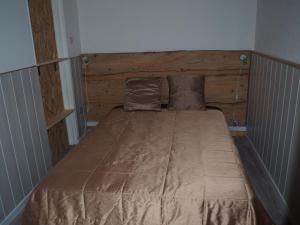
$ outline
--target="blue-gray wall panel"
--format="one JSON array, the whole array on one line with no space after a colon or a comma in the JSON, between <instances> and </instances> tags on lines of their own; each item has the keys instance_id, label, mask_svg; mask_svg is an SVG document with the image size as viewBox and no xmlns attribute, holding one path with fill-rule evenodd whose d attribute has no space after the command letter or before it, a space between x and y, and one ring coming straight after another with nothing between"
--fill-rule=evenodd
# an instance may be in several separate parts
<instances>
[{"instance_id":1,"label":"blue-gray wall panel","mask_svg":"<svg viewBox=\"0 0 300 225\"><path fill-rule=\"evenodd\" d=\"M266 130L268 118L268 111L267 113L268 107L268 95L270 87L270 75L272 70L271 65L271 61L267 59L264 66L265 68L264 72L265 76L263 76L263 82L267 84L263 87L263 95L262 100L263 98L262 108L261 125L261 140L260 138L261 154L262 158L265 158L267 154L266 155L265 146L265 142Z\"/></svg>"},{"instance_id":2,"label":"blue-gray wall panel","mask_svg":"<svg viewBox=\"0 0 300 225\"><path fill-rule=\"evenodd\" d=\"M1 208L3 208L4 213L7 214L16 206L14 196L12 191L11 182L9 176L8 169L6 163L4 152L2 147L2 143L0 139L0 177L1 183L0 187L1 199Z\"/></svg>"},{"instance_id":3,"label":"blue-gray wall panel","mask_svg":"<svg viewBox=\"0 0 300 225\"><path fill-rule=\"evenodd\" d=\"M47 132L45 128L47 125L46 126L46 121L44 115L42 102L41 89L39 81L38 72L36 67L34 67L30 69L30 78L32 89L32 94L34 99L35 113L37 121L38 126L38 130L41 143L41 148L44 162L47 170L51 167L52 163L51 156L51 152L49 146L48 140L48 136Z\"/></svg>"},{"instance_id":4,"label":"blue-gray wall panel","mask_svg":"<svg viewBox=\"0 0 300 225\"><path fill-rule=\"evenodd\" d=\"M19 71L19 74L12 76L13 83L16 97L16 103L21 113L20 114L21 130L23 135L24 141L25 149L28 159L28 163L32 179L33 185L36 185L39 181L39 176L38 167L35 154L35 147L33 141L31 129L28 112L28 108L27 101L25 95L22 78L24 75L22 71ZM28 75L27 72L26 75Z\"/></svg>"},{"instance_id":5,"label":"blue-gray wall panel","mask_svg":"<svg viewBox=\"0 0 300 225\"><path fill-rule=\"evenodd\" d=\"M286 65L282 65L280 76L281 80L280 78L279 88L277 92L278 93L277 104L277 113L275 119L275 126L274 130L275 132L273 137L273 141L272 150L273 152L269 169L274 180L275 178L275 169L276 169L279 152L280 151L279 146L281 140L282 132L282 125L284 106L285 93L287 84L286 85L287 79L287 72L288 68Z\"/></svg>"},{"instance_id":6,"label":"blue-gray wall panel","mask_svg":"<svg viewBox=\"0 0 300 225\"><path fill-rule=\"evenodd\" d=\"M277 156L275 164L274 180L278 185L280 181L279 178L280 178L281 164L282 159L285 153L285 144L287 132L288 129L287 124L289 116L290 106L290 102L293 84L293 77L292 70L289 66L286 72L286 83L283 98L282 110L280 132L278 144L277 149Z\"/></svg>"},{"instance_id":7,"label":"blue-gray wall panel","mask_svg":"<svg viewBox=\"0 0 300 225\"><path fill-rule=\"evenodd\" d=\"M248 135L254 146L257 152L285 200L296 218L296 210L300 208L300 202L297 197L300 186L300 177L299 173L300 167L300 81L300 70L291 64L285 64L283 61L253 53L252 60L249 91L248 116L247 120L249 128Z\"/></svg>"},{"instance_id":8,"label":"blue-gray wall panel","mask_svg":"<svg viewBox=\"0 0 300 225\"><path fill-rule=\"evenodd\" d=\"M251 90L251 88L255 87L255 79L256 77L255 70L253 69L257 68L257 57L255 56L253 56L251 62L251 73L250 71L251 76L249 76L249 85L248 102L248 110L247 114L250 115L248 121L247 126L248 124L248 132L251 137L253 134L253 127L254 119L252 115L253 115L253 107L249 108L249 105L252 105L254 101L255 95L255 94L254 90Z\"/></svg>"},{"instance_id":9,"label":"blue-gray wall panel","mask_svg":"<svg viewBox=\"0 0 300 225\"><path fill-rule=\"evenodd\" d=\"M34 67L0 75L0 168L0 223L5 219L32 190L46 173L51 165L51 161L45 121L43 112L41 94L38 75L36 66Z\"/></svg>"},{"instance_id":10,"label":"blue-gray wall panel","mask_svg":"<svg viewBox=\"0 0 300 225\"><path fill-rule=\"evenodd\" d=\"M272 142L272 138L274 134L274 123L276 111L274 109L274 105L276 101L275 94L276 96L276 85L279 81L278 80L279 76L277 72L278 64L275 62L273 60L271 65L272 67L270 79L270 92L268 98L268 105L269 111L268 109L267 129L267 133L265 137L265 146L266 156L266 165L268 169L270 164L271 150Z\"/></svg>"},{"instance_id":11,"label":"blue-gray wall panel","mask_svg":"<svg viewBox=\"0 0 300 225\"><path fill-rule=\"evenodd\" d=\"M298 87L296 99L296 104L294 105L295 109L295 115L293 123L293 127L291 127L292 131L292 139L291 144L287 152L288 152L288 159L286 176L283 176L284 182L283 188L284 190L284 194L286 198L289 198L290 196L291 189L293 189L292 185L293 185L295 179L299 180L300 179L299 174L300 157L299 153L300 145L300 96L300 86L299 88L300 83L298 83ZM299 77L300 76L300 72L298 69L295 74Z\"/></svg>"},{"instance_id":12,"label":"blue-gray wall panel","mask_svg":"<svg viewBox=\"0 0 300 225\"><path fill-rule=\"evenodd\" d=\"M261 69L259 73L259 92L258 92L260 97L258 99L258 103L260 107L258 107L257 118L257 131L256 142L261 156L262 154L262 150L261 146L262 134L261 124L262 120L262 112L264 108L263 102L264 92L265 87L261 84L265 83L262 81L266 78L265 77L261 75L265 72L265 59L262 59L261 62Z\"/></svg>"},{"instance_id":13,"label":"blue-gray wall panel","mask_svg":"<svg viewBox=\"0 0 300 225\"><path fill-rule=\"evenodd\" d=\"M297 100L299 95L299 91L300 85L299 86L300 78L300 74L295 73L294 69L292 76L292 85L290 94L289 107L288 115L287 116L285 140L283 148L284 152L284 153L280 162L280 170L279 183L279 187L282 192L284 191L285 179L287 173L288 159L290 152L292 141L295 122L297 116L296 109Z\"/></svg>"},{"instance_id":14,"label":"blue-gray wall panel","mask_svg":"<svg viewBox=\"0 0 300 225\"><path fill-rule=\"evenodd\" d=\"M11 76L8 74L0 77L0 122L1 126L0 127L0 140L5 162L9 176L11 184L11 188L14 196L15 202L16 203L22 200L25 195L25 194L21 180L20 170L19 166L17 162L16 154L16 150L13 144L14 139L13 141L10 131L7 108L5 104L3 85L3 81L7 76ZM6 204L6 202L3 203Z\"/></svg>"},{"instance_id":15,"label":"blue-gray wall panel","mask_svg":"<svg viewBox=\"0 0 300 225\"><path fill-rule=\"evenodd\" d=\"M281 71L281 65L276 62L274 62L273 67L273 77L274 75L273 91L271 99L271 105L272 103L271 109L272 113L271 111L270 128L269 133L267 136L267 140L265 141L269 144L267 144L267 158L265 163L267 168L270 168L272 155L275 155L273 151L274 147L274 137L276 132L275 128L278 111L278 104L279 90L278 92L280 82L281 80L280 69Z\"/></svg>"},{"instance_id":16,"label":"blue-gray wall panel","mask_svg":"<svg viewBox=\"0 0 300 225\"><path fill-rule=\"evenodd\" d=\"M39 176L40 178L46 174L46 167L44 162L44 158L42 152L42 144L39 135L38 128L38 124L36 115L35 106L32 90L32 85L30 79L30 71L24 71L24 75L22 78L23 85L24 89L25 98L26 98L29 121L30 126L31 130L31 137L32 137L35 154L36 160L38 166Z\"/></svg>"},{"instance_id":17,"label":"blue-gray wall panel","mask_svg":"<svg viewBox=\"0 0 300 225\"><path fill-rule=\"evenodd\" d=\"M7 113L7 118L9 125L9 131L11 135L13 146L17 163L18 167L19 165L21 183L22 183L25 194L32 190L33 186L28 163L28 159L26 153L23 135L21 131L20 114L19 108L17 106L16 97L12 81L12 76L16 76L17 72L13 72L11 76L3 76L2 85Z\"/></svg>"},{"instance_id":18,"label":"blue-gray wall panel","mask_svg":"<svg viewBox=\"0 0 300 225\"><path fill-rule=\"evenodd\" d=\"M3 204L1 194L0 196L0 220L1 222L4 218L5 217L4 206Z\"/></svg>"}]
</instances>

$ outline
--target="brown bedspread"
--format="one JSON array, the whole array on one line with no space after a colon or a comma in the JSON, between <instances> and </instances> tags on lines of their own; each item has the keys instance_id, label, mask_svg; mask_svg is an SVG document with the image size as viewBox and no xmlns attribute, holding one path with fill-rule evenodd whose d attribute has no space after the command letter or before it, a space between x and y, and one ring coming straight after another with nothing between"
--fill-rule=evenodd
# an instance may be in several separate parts
<instances>
[{"instance_id":1,"label":"brown bedspread","mask_svg":"<svg viewBox=\"0 0 300 225\"><path fill-rule=\"evenodd\" d=\"M54 168L33 193L24 213L24 225L52 225L56 224L69 225L195 225L221 224L227 225L252 225L256 224L255 214L253 204L253 195L246 178L236 149L230 136L223 114L218 111L189 111L139 112L123 112L119 110L114 110L105 121L87 135L77 147Z\"/></svg>"}]
</instances>

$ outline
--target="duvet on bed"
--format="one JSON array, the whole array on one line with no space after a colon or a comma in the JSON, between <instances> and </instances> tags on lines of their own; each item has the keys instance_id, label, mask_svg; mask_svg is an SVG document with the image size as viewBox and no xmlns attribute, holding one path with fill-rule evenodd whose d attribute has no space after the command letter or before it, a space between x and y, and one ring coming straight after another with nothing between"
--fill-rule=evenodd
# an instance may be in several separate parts
<instances>
[{"instance_id":1,"label":"duvet on bed","mask_svg":"<svg viewBox=\"0 0 300 225\"><path fill-rule=\"evenodd\" d=\"M54 168L33 193L25 210L23 219L24 225L130 225L224 225L252 225L256 224L255 214L253 206L253 195L244 173L237 151L230 136L223 114L215 110L201 111L128 112L120 110L114 110L97 128L93 129L81 143Z\"/></svg>"}]
</instances>

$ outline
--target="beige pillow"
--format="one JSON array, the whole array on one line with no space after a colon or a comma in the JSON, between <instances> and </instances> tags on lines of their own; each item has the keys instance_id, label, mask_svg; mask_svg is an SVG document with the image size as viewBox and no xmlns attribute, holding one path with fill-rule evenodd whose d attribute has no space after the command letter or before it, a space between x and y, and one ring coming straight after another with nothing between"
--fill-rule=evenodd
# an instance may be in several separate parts
<instances>
[{"instance_id":1,"label":"beige pillow","mask_svg":"<svg viewBox=\"0 0 300 225\"><path fill-rule=\"evenodd\" d=\"M204 91L204 87L205 81L204 76L196 75L175 75L173 76L168 76L169 92L169 109L180 110L206 110L205 104Z\"/></svg>"},{"instance_id":2,"label":"beige pillow","mask_svg":"<svg viewBox=\"0 0 300 225\"><path fill-rule=\"evenodd\" d=\"M154 111L161 111L161 78L157 77L142 77L138 78L130 78L126 80L125 89L125 93L124 110L127 111L143 110Z\"/></svg>"}]
</instances>

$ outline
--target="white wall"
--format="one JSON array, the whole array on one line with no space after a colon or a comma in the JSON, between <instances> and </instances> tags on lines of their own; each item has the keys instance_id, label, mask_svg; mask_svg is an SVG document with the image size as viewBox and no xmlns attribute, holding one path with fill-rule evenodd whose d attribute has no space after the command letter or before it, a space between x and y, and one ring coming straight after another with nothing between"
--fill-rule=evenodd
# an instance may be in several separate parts
<instances>
[{"instance_id":1,"label":"white wall","mask_svg":"<svg viewBox=\"0 0 300 225\"><path fill-rule=\"evenodd\" d=\"M89 0L88 2L84 0L77 0L79 13L79 22L82 53L111 52L157 51L170 50L202 50L221 49L225 50L238 49L254 49L256 14L256 0L156 0Z\"/></svg>"},{"instance_id":2,"label":"white wall","mask_svg":"<svg viewBox=\"0 0 300 225\"><path fill-rule=\"evenodd\" d=\"M289 60L300 63L300 0L258 0L257 19L256 35L256 39L255 50L268 54Z\"/></svg>"},{"instance_id":3,"label":"white wall","mask_svg":"<svg viewBox=\"0 0 300 225\"><path fill-rule=\"evenodd\" d=\"M28 9L27 4L27 0L1 0L0 5L0 73L3 73L9 71L31 66L35 64L35 56L32 37L31 28Z\"/></svg>"}]
</instances>

